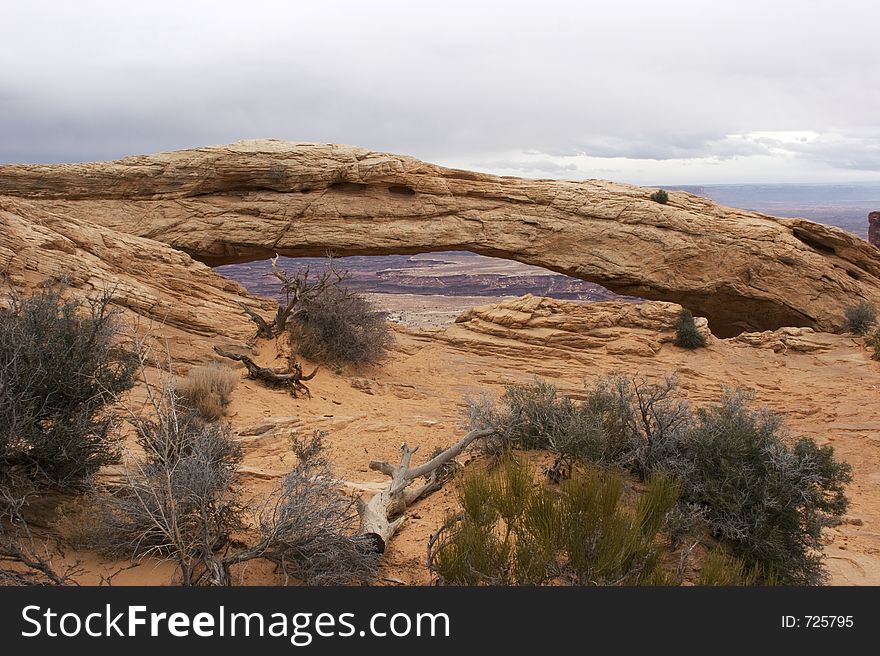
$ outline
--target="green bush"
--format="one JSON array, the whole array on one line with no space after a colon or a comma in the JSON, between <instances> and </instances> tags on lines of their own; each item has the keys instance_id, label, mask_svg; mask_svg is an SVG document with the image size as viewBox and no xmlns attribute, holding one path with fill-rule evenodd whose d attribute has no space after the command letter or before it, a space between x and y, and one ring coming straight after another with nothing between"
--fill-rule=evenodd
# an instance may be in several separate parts
<instances>
[{"instance_id":1,"label":"green bush","mask_svg":"<svg viewBox=\"0 0 880 656\"><path fill-rule=\"evenodd\" d=\"M741 392L725 392L719 403L692 413L678 396L673 378L659 384L614 377L587 389L582 402L559 395L555 387L543 382L509 387L499 403L470 403L471 422L474 428L492 426L498 430L484 449L495 453L504 448L546 448L566 458L622 467L644 480L659 472L667 472L682 482L682 500L688 504L688 516L701 509L700 520L750 568L758 568L765 578L774 577L783 584L815 584L822 581L820 529L845 512L847 501L843 490L851 478L850 466L836 461L831 446L819 447L808 437L793 441L785 434L780 417L766 410L751 410L748 396Z\"/></svg>"},{"instance_id":2,"label":"green bush","mask_svg":"<svg viewBox=\"0 0 880 656\"><path fill-rule=\"evenodd\" d=\"M740 559L717 548L709 552L700 565L700 569L696 584L702 586L742 586L765 585L777 585L775 577L763 575L760 568L756 566L749 567Z\"/></svg>"},{"instance_id":3,"label":"green bush","mask_svg":"<svg viewBox=\"0 0 880 656\"><path fill-rule=\"evenodd\" d=\"M37 484L75 486L84 482L102 466L118 461L115 415L108 410L121 393L133 386L137 360L134 350L122 342L119 332L118 312L111 308L109 294L93 300L63 299L64 288L56 290L44 289L27 298L13 292L6 308L0 308L0 471L8 475L15 471Z\"/></svg>"},{"instance_id":4,"label":"green bush","mask_svg":"<svg viewBox=\"0 0 880 656\"><path fill-rule=\"evenodd\" d=\"M668 476L658 475L649 479L645 490L629 508L622 498L622 478L614 474L595 470L579 471L557 489L535 485L527 465L508 455L489 476L479 472L466 475L459 488L460 514L447 522L430 548L430 565L442 582L457 585L536 585L548 583L575 585L646 585L671 583L672 579L661 567L665 553L656 539L667 514L679 497L679 485Z\"/></svg>"},{"instance_id":5,"label":"green bush","mask_svg":"<svg viewBox=\"0 0 880 656\"><path fill-rule=\"evenodd\" d=\"M860 335L866 335L877 322L877 310L875 305L863 301L856 305L852 305L845 308L843 329L849 332Z\"/></svg>"},{"instance_id":6,"label":"green bush","mask_svg":"<svg viewBox=\"0 0 880 656\"><path fill-rule=\"evenodd\" d=\"M876 329L871 335L868 339L868 346L872 348L872 353L871 357L875 360L880 360L880 329Z\"/></svg>"},{"instance_id":7,"label":"green bush","mask_svg":"<svg viewBox=\"0 0 880 656\"><path fill-rule=\"evenodd\" d=\"M676 335L674 341L674 345L688 349L697 349L705 346L706 342L705 338L698 330L692 313L688 309L682 308L675 325Z\"/></svg>"},{"instance_id":8,"label":"green bush","mask_svg":"<svg viewBox=\"0 0 880 656\"><path fill-rule=\"evenodd\" d=\"M650 199L658 203L662 204L666 204L669 198L668 194L665 190L661 189L656 191L650 195Z\"/></svg>"},{"instance_id":9,"label":"green bush","mask_svg":"<svg viewBox=\"0 0 880 656\"><path fill-rule=\"evenodd\" d=\"M848 504L843 490L851 478L851 466L835 461L832 446L819 447L812 439L802 438L788 446L779 416L764 410L752 410L747 406L748 397L740 392L725 393L719 404L700 409L683 453L670 463L669 469L680 471L685 497L706 507L708 523L714 535L725 542L749 566L758 566L784 584L811 585L822 582L821 549L821 530L832 518L842 516Z\"/></svg>"},{"instance_id":10,"label":"green bush","mask_svg":"<svg viewBox=\"0 0 880 656\"><path fill-rule=\"evenodd\" d=\"M487 399L468 399L471 429L494 427L497 431L477 445L483 452L497 456L510 449L549 449L569 461L578 460L599 464L620 465L646 476L655 466L657 461L678 450L689 420L686 404L675 396L676 383L673 377L657 383L633 380L617 376L598 381L593 387L587 387L582 402L561 394L553 385L541 380L521 385L508 385L498 404Z\"/></svg>"}]
</instances>

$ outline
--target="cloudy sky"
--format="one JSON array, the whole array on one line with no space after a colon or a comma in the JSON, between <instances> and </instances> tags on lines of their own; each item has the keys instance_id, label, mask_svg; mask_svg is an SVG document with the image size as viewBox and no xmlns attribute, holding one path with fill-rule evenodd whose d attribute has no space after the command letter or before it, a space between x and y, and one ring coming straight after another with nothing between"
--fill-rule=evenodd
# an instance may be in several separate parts
<instances>
[{"instance_id":1,"label":"cloudy sky","mask_svg":"<svg viewBox=\"0 0 880 656\"><path fill-rule=\"evenodd\" d=\"M22 0L4 3L0 29L0 162L54 162L92 160L262 137L352 144L411 155L437 163L528 177L605 178L641 183L880 181L880 4L874 0L740 0L733 2L671 0L443 2L331 1L68 1Z\"/></svg>"}]
</instances>

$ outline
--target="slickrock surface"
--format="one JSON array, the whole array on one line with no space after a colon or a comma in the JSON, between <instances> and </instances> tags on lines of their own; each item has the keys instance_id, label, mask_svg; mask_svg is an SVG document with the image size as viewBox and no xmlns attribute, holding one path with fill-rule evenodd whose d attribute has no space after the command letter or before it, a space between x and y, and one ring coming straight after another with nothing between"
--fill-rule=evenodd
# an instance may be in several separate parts
<instances>
[{"instance_id":1,"label":"slickrock surface","mask_svg":"<svg viewBox=\"0 0 880 656\"><path fill-rule=\"evenodd\" d=\"M668 206L648 200L651 190L601 181L567 182L506 178L446 169L407 158L340 146L260 141L96 164L0 167L0 282L32 289L46 278L67 277L72 293L94 294L109 286L128 317L169 344L173 359L186 363L209 360L213 344L244 346L255 330L237 304L242 301L269 317L275 304L255 298L202 264L239 261L277 253L321 256L328 247L340 254L462 249L519 260L601 283L615 291L669 302L582 304L527 296L469 310L445 330L396 327L396 341L389 359L360 372L324 368L309 384L313 399L296 399L243 378L234 391L228 417L245 453L242 485L257 500L292 467L290 433L325 429L335 470L351 491L371 492L384 479L367 468L370 459L395 460L402 441L421 446L416 462L461 436L465 395L502 392L505 383L543 377L575 396L586 382L614 373L655 378L674 373L690 404L716 402L724 386L742 386L754 392L756 402L784 413L793 434L810 435L854 466L847 521L826 531L828 567L834 583L880 584L880 422L875 418L880 371L861 338L824 332L838 328L844 306L863 299L880 304L880 250L840 230L797 219L777 219L723 207L685 193L671 192ZM455 506L454 486L448 486L417 505L383 559L384 582L430 583L424 563L426 540ZM671 344L678 302L706 318L714 329L706 348L688 352ZM168 584L172 568L147 561L122 573L113 583ZM93 554L70 553L88 564L87 584L120 567ZM265 340L257 345L256 358L264 366L283 365L283 347ZM255 566L238 573L243 583L271 583L272 572Z\"/></svg>"},{"instance_id":2,"label":"slickrock surface","mask_svg":"<svg viewBox=\"0 0 880 656\"><path fill-rule=\"evenodd\" d=\"M618 293L678 303L707 318L717 336L724 337L743 332L801 325L830 332L839 328L843 307L864 300L880 304L880 250L844 231L801 219L780 219L728 208L683 192L671 192L666 206L649 200L651 189L596 180L580 182L521 179L448 169L409 158L347 146L260 140L230 145L127 158L116 162L50 166L0 165L0 195L25 196L48 211L167 243L209 264L245 261L275 254L296 255L405 253L457 249L520 260L601 284Z\"/></svg>"},{"instance_id":3,"label":"slickrock surface","mask_svg":"<svg viewBox=\"0 0 880 656\"><path fill-rule=\"evenodd\" d=\"M675 323L682 308L676 304L663 302L633 303L610 301L582 304L527 295L497 304L473 308L460 315L454 325L437 336L461 347L467 344L476 351L483 349L503 355L505 351L522 349L523 343L556 350L567 349L571 358L579 351L593 355L598 351L610 354L630 354L650 357L660 350L662 344L673 342L675 335ZM695 318L699 331L708 339L714 339L709 331L706 318Z\"/></svg>"},{"instance_id":4,"label":"slickrock surface","mask_svg":"<svg viewBox=\"0 0 880 656\"><path fill-rule=\"evenodd\" d=\"M242 301L270 316L274 309L274 303L249 297L243 287L216 274L207 266L164 244L113 230L100 225L58 214L23 199L0 197L0 273L6 283L21 288L33 288L47 280L65 279L72 292L94 296L111 289L113 303L124 309L139 333L151 333L170 341L177 360L204 359L203 351L212 343L240 345L254 335L254 325L235 302Z\"/></svg>"},{"instance_id":5,"label":"slickrock surface","mask_svg":"<svg viewBox=\"0 0 880 656\"><path fill-rule=\"evenodd\" d=\"M398 329L391 356L380 365L359 372L323 370L310 384L314 398L310 401L267 390L252 381L243 380L233 394L231 422L240 429L248 472L245 482L253 491L277 483L293 463L288 444L291 429L307 435L314 429L325 430L336 473L354 490L372 490L385 479L367 468L371 459L394 460L403 441L421 446L414 462L423 462L435 448L447 446L463 434L464 398L487 393L498 396L508 382L529 382L541 376L577 398L585 384L613 373L636 377L676 375L683 394L694 407L718 401L724 387L743 387L755 395L754 403L783 412L793 436L804 435L834 446L837 456L853 464L854 480L848 490L852 505L843 524L826 530L826 556L832 584L880 584L880 427L875 410L880 381L880 363L872 361L862 341L848 335L787 331L744 335L736 340L709 339L707 348L690 351L673 346L670 326L678 307L662 302L637 306L607 302L591 305L532 297L525 297L469 311L446 330ZM392 581L426 584L431 582L424 563L427 538L456 506L454 486L450 485L413 507L412 515L389 547L382 573ZM274 345L266 342L258 358L265 364L277 362ZM805 350L791 345L799 339L816 347ZM778 347L784 337L790 343L787 352Z\"/></svg>"}]
</instances>

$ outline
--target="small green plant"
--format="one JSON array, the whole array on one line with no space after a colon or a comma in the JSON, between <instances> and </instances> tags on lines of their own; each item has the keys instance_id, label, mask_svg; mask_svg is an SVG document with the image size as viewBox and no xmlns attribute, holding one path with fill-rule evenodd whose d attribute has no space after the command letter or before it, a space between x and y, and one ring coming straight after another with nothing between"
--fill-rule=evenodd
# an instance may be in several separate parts
<instances>
[{"instance_id":1,"label":"small green plant","mask_svg":"<svg viewBox=\"0 0 880 656\"><path fill-rule=\"evenodd\" d=\"M674 345L688 349L695 349L703 347L707 344L705 338L699 331L692 313L684 307L679 314L675 325L676 335L674 341Z\"/></svg>"},{"instance_id":2,"label":"small green plant","mask_svg":"<svg viewBox=\"0 0 880 656\"><path fill-rule=\"evenodd\" d=\"M579 471L557 489L535 484L527 464L507 454L492 473L472 472L463 477L459 490L460 514L448 520L431 544L430 565L442 582L459 585L535 585L551 583L574 585L647 585L672 583L673 579L661 568L665 553L657 539L667 513L678 501L680 490L678 483L664 473L651 477L645 489L633 503L624 502L622 478L616 474L598 470Z\"/></svg>"},{"instance_id":3,"label":"small green plant","mask_svg":"<svg viewBox=\"0 0 880 656\"><path fill-rule=\"evenodd\" d=\"M872 348L873 352L871 357L875 360L880 360L880 327L871 334L867 341L867 345Z\"/></svg>"},{"instance_id":4,"label":"small green plant","mask_svg":"<svg viewBox=\"0 0 880 656\"><path fill-rule=\"evenodd\" d=\"M732 586L777 585L778 583L774 576L767 576L762 574L760 567L754 565L749 567L740 559L727 553L716 547L703 560L701 564L698 578L696 584L702 586Z\"/></svg>"},{"instance_id":5,"label":"small green plant","mask_svg":"<svg viewBox=\"0 0 880 656\"><path fill-rule=\"evenodd\" d=\"M863 301L857 304L849 306L845 308L843 329L847 331L859 335L866 335L877 322L877 312L876 305Z\"/></svg>"},{"instance_id":6,"label":"small green plant","mask_svg":"<svg viewBox=\"0 0 880 656\"><path fill-rule=\"evenodd\" d=\"M663 204L667 204L669 197L668 192L663 189L659 189L650 195L650 199L658 203Z\"/></svg>"}]
</instances>

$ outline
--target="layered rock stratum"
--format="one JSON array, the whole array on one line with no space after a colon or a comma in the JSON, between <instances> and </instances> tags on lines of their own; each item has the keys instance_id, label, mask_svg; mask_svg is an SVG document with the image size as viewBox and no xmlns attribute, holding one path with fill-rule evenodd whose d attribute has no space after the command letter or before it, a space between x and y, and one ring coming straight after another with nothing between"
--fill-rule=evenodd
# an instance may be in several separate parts
<instances>
[{"instance_id":1,"label":"layered rock stratum","mask_svg":"<svg viewBox=\"0 0 880 656\"><path fill-rule=\"evenodd\" d=\"M440 167L411 158L348 146L263 140L128 158L114 162L64 165L8 165L0 167L0 195L22 197L44 211L172 245L207 264L241 262L280 254L289 256L408 253L457 249L517 260L595 282L617 293L678 303L707 318L715 334L724 337L748 331L804 326L826 331L839 329L843 307L863 300L880 303L880 252L865 241L842 230L801 219L783 219L724 207L684 192L670 192L667 205L650 200L651 189L597 180L575 182L504 177Z\"/></svg>"},{"instance_id":2,"label":"layered rock stratum","mask_svg":"<svg viewBox=\"0 0 880 656\"><path fill-rule=\"evenodd\" d=\"M357 373L324 369L310 384L313 399L297 399L242 378L233 395L228 418L245 452L244 484L253 495L269 489L291 468L290 433L325 429L336 472L354 489L368 493L384 481L366 466L370 459L393 460L402 441L420 445L420 455L450 444L460 432L465 395L502 393L505 383L546 378L573 396L603 375L677 376L682 392L694 406L715 402L726 385L750 389L757 403L783 412L794 435L810 435L853 465L852 504L844 523L826 530L826 560L833 583L880 584L880 426L874 412L880 372L861 339L836 333L844 306L863 300L880 303L880 251L846 232L798 219L779 219L723 207L683 192L672 192L666 206L650 201L648 189L600 181L568 182L506 178L442 168L407 158L342 146L259 141L95 164L0 167L0 282L26 288L64 277L74 294L95 294L107 288L135 326L163 340L178 364L210 359L214 344L248 348L255 329L240 307L241 302L269 317L276 304L250 296L242 287L216 274L208 265L263 257L277 252L292 255L395 253L456 248L519 260L601 283L615 291L660 300L636 305L615 301L588 305L528 296L470 309L445 329L398 328L391 356L380 365ZM430 583L424 560L426 539L456 506L453 485L419 503L384 557L385 582ZM679 302L694 310L709 346L689 352L672 344ZM116 583L167 584L171 568L146 560L135 568L125 567ZM120 563L100 561L94 554L74 554L90 565L83 582L98 582L101 572L120 570ZM280 364L277 345L266 340L251 351L264 367ZM271 572L247 571L247 582L272 582Z\"/></svg>"}]
</instances>

